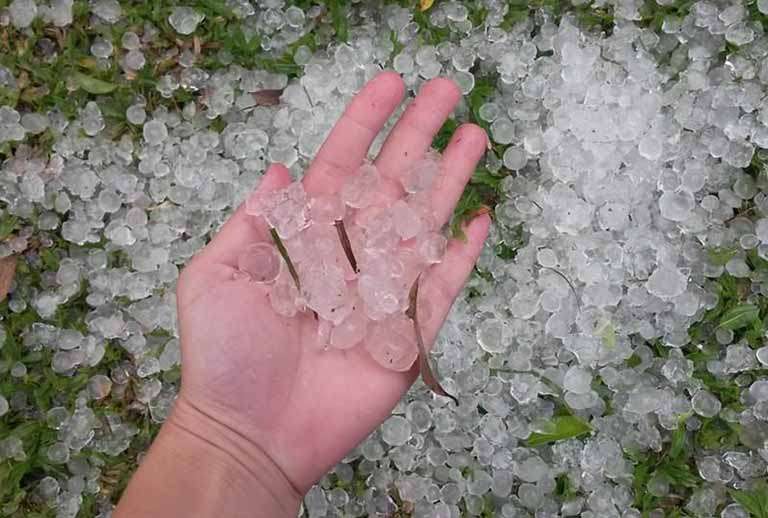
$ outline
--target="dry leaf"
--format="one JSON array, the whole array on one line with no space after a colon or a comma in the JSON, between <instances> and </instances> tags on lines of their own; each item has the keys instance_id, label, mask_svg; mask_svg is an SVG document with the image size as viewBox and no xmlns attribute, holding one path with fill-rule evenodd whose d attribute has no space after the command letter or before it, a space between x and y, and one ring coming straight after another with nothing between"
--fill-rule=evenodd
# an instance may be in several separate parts
<instances>
[{"instance_id":1,"label":"dry leaf","mask_svg":"<svg viewBox=\"0 0 768 518\"><path fill-rule=\"evenodd\" d=\"M51 92L47 86L35 86L26 88L22 91L20 95L20 99L25 102L31 104L45 96Z\"/></svg>"},{"instance_id":2,"label":"dry leaf","mask_svg":"<svg viewBox=\"0 0 768 518\"><path fill-rule=\"evenodd\" d=\"M257 106L273 106L279 104L281 95L283 91L282 89L264 89L252 93Z\"/></svg>"},{"instance_id":3,"label":"dry leaf","mask_svg":"<svg viewBox=\"0 0 768 518\"><path fill-rule=\"evenodd\" d=\"M4 301L11 287L15 275L17 259L17 256L10 256L0 259L0 301Z\"/></svg>"},{"instance_id":4,"label":"dry leaf","mask_svg":"<svg viewBox=\"0 0 768 518\"><path fill-rule=\"evenodd\" d=\"M446 392L437 379L429 363L429 354L424 343L419 324L418 317L417 307L419 284L421 275L419 275L414 282L409 293L409 306L406 312L406 316L412 320L416 337L419 353L418 358L420 374L425 384L436 394L450 398L458 407L458 399Z\"/></svg>"},{"instance_id":5,"label":"dry leaf","mask_svg":"<svg viewBox=\"0 0 768 518\"><path fill-rule=\"evenodd\" d=\"M72 77L76 85L87 92L96 95L101 95L111 93L117 88L117 84L111 83L76 71L72 73Z\"/></svg>"},{"instance_id":6,"label":"dry leaf","mask_svg":"<svg viewBox=\"0 0 768 518\"><path fill-rule=\"evenodd\" d=\"M78 64L84 68L88 69L89 70L96 70L98 66L97 62L94 58L90 57L85 57L78 60Z\"/></svg>"},{"instance_id":7,"label":"dry leaf","mask_svg":"<svg viewBox=\"0 0 768 518\"><path fill-rule=\"evenodd\" d=\"M155 63L154 68L154 73L163 73L172 68L176 66L178 62L177 58L180 54L178 48L179 47L172 47L163 53Z\"/></svg>"},{"instance_id":8,"label":"dry leaf","mask_svg":"<svg viewBox=\"0 0 768 518\"><path fill-rule=\"evenodd\" d=\"M49 27L44 30L46 35L53 37L56 41L60 51L65 49L66 43L65 36L63 30L57 27Z\"/></svg>"},{"instance_id":9,"label":"dry leaf","mask_svg":"<svg viewBox=\"0 0 768 518\"><path fill-rule=\"evenodd\" d=\"M435 0L420 0L420 11L422 11L422 12L427 10L433 5L434 1Z\"/></svg>"},{"instance_id":10,"label":"dry leaf","mask_svg":"<svg viewBox=\"0 0 768 518\"><path fill-rule=\"evenodd\" d=\"M16 85L17 89L22 90L30 84L28 71L22 70L19 74L17 78Z\"/></svg>"}]
</instances>

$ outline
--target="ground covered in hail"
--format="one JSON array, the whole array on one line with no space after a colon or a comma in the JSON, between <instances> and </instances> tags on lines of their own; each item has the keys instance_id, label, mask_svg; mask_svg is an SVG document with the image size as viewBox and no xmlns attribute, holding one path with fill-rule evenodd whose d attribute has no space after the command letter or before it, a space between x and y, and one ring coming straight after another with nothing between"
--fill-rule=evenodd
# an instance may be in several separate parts
<instances>
[{"instance_id":1,"label":"ground covered in hail","mask_svg":"<svg viewBox=\"0 0 768 518\"><path fill-rule=\"evenodd\" d=\"M412 93L427 79L442 75L454 78L466 95L433 144L440 151L459 122L472 121L486 128L493 144L458 205L448 232L459 236L462 222L482 207L492 208L493 228L474 275L455 304L431 354L436 374L458 405L417 383L385 423L306 495L302 512L311 517L721 516L731 518L768 516L768 346L768 8L768 0L585 0L387 2L202 0L166 3L107 0L0 0L0 468L0 516L106 517L174 401L180 376L174 290L179 270L251 191L270 162L281 162L299 176L351 96L383 67L399 71Z\"/></svg>"}]
</instances>

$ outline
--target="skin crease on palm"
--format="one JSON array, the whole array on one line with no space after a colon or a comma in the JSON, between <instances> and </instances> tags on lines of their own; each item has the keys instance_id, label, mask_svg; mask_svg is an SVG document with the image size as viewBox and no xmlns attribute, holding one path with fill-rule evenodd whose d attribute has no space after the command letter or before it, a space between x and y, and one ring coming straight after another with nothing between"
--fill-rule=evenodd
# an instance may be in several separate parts
<instances>
[{"instance_id":1,"label":"skin crease on palm","mask_svg":"<svg viewBox=\"0 0 768 518\"><path fill-rule=\"evenodd\" d=\"M316 323L310 313L287 319L274 313L263 288L244 279L234 279L238 253L251 242L269 242L267 228L239 208L214 238L185 268L178 283L177 299L182 351L182 388L170 421L191 430L203 421L215 423L216 436L203 437L206 442L216 443L221 435L232 435L239 451L254 448L264 453L280 470L297 494L302 494L384 420L418 375L416 365L408 372L388 371L373 361L361 345L346 351L322 351L315 343ZM367 156L369 146L404 97L405 88L399 74L383 71L367 84L350 103L305 174L303 182L309 195L336 192ZM461 95L454 82L440 78L426 82L389 134L375 162L387 181L380 195L391 200L402 195L395 177L424 155L440 127L453 110ZM451 240L444 261L427 271L422 280L419 301L429 300L431 317L421 324L425 340L431 343L479 255L490 221L487 215L478 215L465 228L466 241ZM457 129L443 154L441 177L433 189L432 198L436 216L445 223L488 144L483 129L467 123ZM272 164L257 189L264 191L282 188L291 181L286 167ZM209 427L201 425L194 433L202 436Z\"/></svg>"}]
</instances>

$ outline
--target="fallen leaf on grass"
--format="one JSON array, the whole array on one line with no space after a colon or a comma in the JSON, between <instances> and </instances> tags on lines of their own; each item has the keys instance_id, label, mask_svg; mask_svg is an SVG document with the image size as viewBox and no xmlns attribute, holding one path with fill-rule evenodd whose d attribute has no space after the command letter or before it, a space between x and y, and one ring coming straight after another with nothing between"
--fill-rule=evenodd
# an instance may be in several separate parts
<instances>
[{"instance_id":1,"label":"fallen leaf on grass","mask_svg":"<svg viewBox=\"0 0 768 518\"><path fill-rule=\"evenodd\" d=\"M421 11L425 11L429 9L433 4L435 0L420 0L420 9Z\"/></svg>"},{"instance_id":2,"label":"fallen leaf on grass","mask_svg":"<svg viewBox=\"0 0 768 518\"><path fill-rule=\"evenodd\" d=\"M585 421L575 416L559 416L551 418L552 420L541 424L538 428L538 430L531 433L526 442L528 447L535 447L540 445L564 440L584 435L592 431L592 427Z\"/></svg>"},{"instance_id":3,"label":"fallen leaf on grass","mask_svg":"<svg viewBox=\"0 0 768 518\"><path fill-rule=\"evenodd\" d=\"M721 318L719 327L726 329L735 330L743 328L752 325L754 322L759 321L759 308L752 304L742 304L728 310Z\"/></svg>"},{"instance_id":4,"label":"fallen leaf on grass","mask_svg":"<svg viewBox=\"0 0 768 518\"><path fill-rule=\"evenodd\" d=\"M33 86L26 88L21 92L20 99L27 103L33 103L38 100L42 98L50 93L49 87L42 85L44 86Z\"/></svg>"},{"instance_id":5,"label":"fallen leaf on grass","mask_svg":"<svg viewBox=\"0 0 768 518\"><path fill-rule=\"evenodd\" d=\"M97 95L110 93L116 89L117 85L87 75L80 72L73 72L73 78L76 85L89 93Z\"/></svg>"},{"instance_id":6,"label":"fallen leaf on grass","mask_svg":"<svg viewBox=\"0 0 768 518\"><path fill-rule=\"evenodd\" d=\"M13 255L0 259L0 301L5 300L14 279L16 269L17 257Z\"/></svg>"},{"instance_id":7,"label":"fallen leaf on grass","mask_svg":"<svg viewBox=\"0 0 768 518\"><path fill-rule=\"evenodd\" d=\"M78 63L80 66L89 70L96 70L98 66L97 60L92 57L84 57L79 60Z\"/></svg>"}]
</instances>

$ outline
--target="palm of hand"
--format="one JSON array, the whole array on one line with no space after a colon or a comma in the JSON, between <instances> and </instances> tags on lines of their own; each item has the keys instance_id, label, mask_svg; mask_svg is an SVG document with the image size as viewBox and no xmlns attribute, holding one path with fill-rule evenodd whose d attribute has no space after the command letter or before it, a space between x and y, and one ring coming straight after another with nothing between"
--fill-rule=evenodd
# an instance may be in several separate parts
<instances>
[{"instance_id":1,"label":"palm of hand","mask_svg":"<svg viewBox=\"0 0 768 518\"><path fill-rule=\"evenodd\" d=\"M316 322L308 313L290 319L275 314L263 289L245 279L235 279L237 252L251 242L269 240L265 227L255 224L240 208L211 243L186 268L179 283L178 302L183 361L181 401L222 424L267 453L299 491L303 491L384 420L414 379L417 372L390 372L373 361L361 345L346 351L323 352L316 344ZM310 194L334 192L363 160L371 141L403 96L403 85L398 75L383 72L357 95L331 134L305 176L305 187ZM390 135L376 163L384 173L400 171L426 151L433 137L460 97L454 85L445 79L428 82ZM437 303L429 322L423 323L425 339L431 342L475 261L487 231L488 219L479 216L467 229L468 242L451 242L445 261L428 272L421 293ZM457 131L445 154L444 179L434 194L436 216L445 222L485 147L486 138L481 129L467 124ZM271 190L285 186L290 180L284 167L272 165L258 189Z\"/></svg>"}]
</instances>

